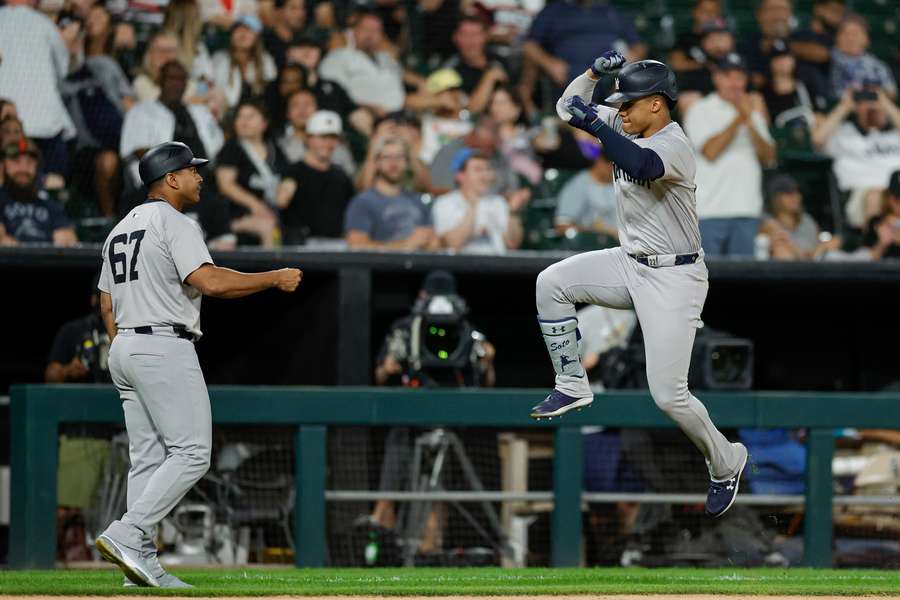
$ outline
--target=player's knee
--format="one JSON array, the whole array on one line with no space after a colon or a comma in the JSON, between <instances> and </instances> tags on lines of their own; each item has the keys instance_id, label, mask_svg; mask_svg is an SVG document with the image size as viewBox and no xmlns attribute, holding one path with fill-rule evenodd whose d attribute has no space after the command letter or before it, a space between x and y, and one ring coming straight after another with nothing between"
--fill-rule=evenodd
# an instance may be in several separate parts
<instances>
[{"instance_id":1,"label":"player's knee","mask_svg":"<svg viewBox=\"0 0 900 600\"><path fill-rule=\"evenodd\" d=\"M536 283L536 300L539 311L544 303L558 302L564 284L558 268L554 264L539 273Z\"/></svg>"},{"instance_id":2,"label":"player's knee","mask_svg":"<svg viewBox=\"0 0 900 600\"><path fill-rule=\"evenodd\" d=\"M668 414L687 404L689 395L686 377L674 377L663 374L652 374L648 373L648 387L655 403L659 409Z\"/></svg>"}]
</instances>

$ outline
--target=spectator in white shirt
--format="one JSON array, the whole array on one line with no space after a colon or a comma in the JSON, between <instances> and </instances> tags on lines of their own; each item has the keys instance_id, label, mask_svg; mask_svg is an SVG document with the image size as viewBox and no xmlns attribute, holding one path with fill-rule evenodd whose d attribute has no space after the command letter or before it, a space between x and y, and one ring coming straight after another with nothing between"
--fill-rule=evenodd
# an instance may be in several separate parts
<instances>
[{"instance_id":1,"label":"spectator in white shirt","mask_svg":"<svg viewBox=\"0 0 900 600\"><path fill-rule=\"evenodd\" d=\"M508 249L518 248L522 243L523 231L519 213L527 202L527 196L516 196L508 202L504 197L489 192L494 178L494 172L489 158L465 147L458 152L453 161L457 189L438 198L433 207L433 217L434 229L446 247L468 253L502 254Z\"/></svg>"},{"instance_id":2,"label":"spectator in white shirt","mask_svg":"<svg viewBox=\"0 0 900 600\"><path fill-rule=\"evenodd\" d=\"M833 158L832 167L839 189L850 194L845 208L847 220L852 227L861 228L872 217L880 211L882 192L887 186L890 175L893 171L900 169L900 108L880 89L847 87L840 101L825 118L819 121L813 131L812 138L815 146Z\"/></svg>"},{"instance_id":3,"label":"spectator in white shirt","mask_svg":"<svg viewBox=\"0 0 900 600\"><path fill-rule=\"evenodd\" d=\"M187 71L180 63L174 60L162 67L160 74L161 93L158 100L139 103L126 113L120 143L120 155L128 167L129 183L132 189L141 187L138 171L138 160L150 148L163 142L180 141L188 145L196 156L204 156L213 161L224 143L224 134L208 107L202 104L189 104L182 101L187 84Z\"/></svg>"},{"instance_id":4,"label":"spectator in white shirt","mask_svg":"<svg viewBox=\"0 0 900 600\"><path fill-rule=\"evenodd\" d=\"M358 11L352 31L352 45L331 51L320 64L320 73L323 79L335 81L343 87L357 105L368 107L379 117L403 108L405 100L405 92L403 84L403 70L400 64L388 53L381 49L384 41L383 22L375 12Z\"/></svg>"},{"instance_id":5,"label":"spectator in white shirt","mask_svg":"<svg viewBox=\"0 0 900 600\"><path fill-rule=\"evenodd\" d=\"M775 145L769 133L764 100L757 94L747 92L748 78L745 63L739 55L732 53L720 62L713 75L715 91L692 105L685 118L685 131L697 151L696 184L696 199L703 248L708 255L752 256L763 205L761 182L762 166L771 164L775 158Z\"/></svg>"},{"instance_id":6,"label":"spectator in white shirt","mask_svg":"<svg viewBox=\"0 0 900 600\"><path fill-rule=\"evenodd\" d=\"M69 69L69 54L60 31L46 16L36 10L34 0L8 0L0 11L0 96L8 98L16 104L27 135L40 148L43 159L42 169L49 175L44 184L47 188L59 188L65 185L64 177L68 166L68 150L65 142L75 136L75 127L65 108L59 86ZM76 29L72 35L80 35L80 25L72 24Z\"/></svg>"}]
</instances>

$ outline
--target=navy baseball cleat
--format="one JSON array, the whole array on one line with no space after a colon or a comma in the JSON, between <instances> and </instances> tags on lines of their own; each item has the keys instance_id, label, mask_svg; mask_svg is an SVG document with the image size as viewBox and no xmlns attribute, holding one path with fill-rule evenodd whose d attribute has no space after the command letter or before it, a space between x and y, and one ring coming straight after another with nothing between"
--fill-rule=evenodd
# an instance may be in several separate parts
<instances>
[{"instance_id":1,"label":"navy baseball cleat","mask_svg":"<svg viewBox=\"0 0 900 600\"><path fill-rule=\"evenodd\" d=\"M536 419L549 418L560 416L573 409L579 409L590 405L593 401L593 397L576 398L563 393L555 389L553 389L546 399L532 408L531 417Z\"/></svg>"},{"instance_id":2,"label":"navy baseball cleat","mask_svg":"<svg viewBox=\"0 0 900 600\"><path fill-rule=\"evenodd\" d=\"M715 517L719 517L723 514L731 507L735 500L738 493L740 480L743 471L746 466L748 458L748 451L741 443L734 443L733 446L738 446L743 455L737 473L731 478L721 481L711 480L705 507L706 514Z\"/></svg>"}]
</instances>

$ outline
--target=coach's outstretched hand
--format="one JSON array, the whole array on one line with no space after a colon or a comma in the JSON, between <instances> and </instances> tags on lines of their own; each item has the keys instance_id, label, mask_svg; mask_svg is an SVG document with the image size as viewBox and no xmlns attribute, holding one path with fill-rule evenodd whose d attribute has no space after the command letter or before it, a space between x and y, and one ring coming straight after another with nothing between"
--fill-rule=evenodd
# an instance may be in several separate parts
<instances>
[{"instance_id":1,"label":"coach's outstretched hand","mask_svg":"<svg viewBox=\"0 0 900 600\"><path fill-rule=\"evenodd\" d=\"M590 68L594 75L600 76L617 72L624 66L626 59L622 54L616 51L609 51L595 59Z\"/></svg>"},{"instance_id":2,"label":"coach's outstretched hand","mask_svg":"<svg viewBox=\"0 0 900 600\"><path fill-rule=\"evenodd\" d=\"M284 268L275 271L275 287L284 292L292 292L296 290L302 278L303 273L299 269L291 268Z\"/></svg>"}]
</instances>

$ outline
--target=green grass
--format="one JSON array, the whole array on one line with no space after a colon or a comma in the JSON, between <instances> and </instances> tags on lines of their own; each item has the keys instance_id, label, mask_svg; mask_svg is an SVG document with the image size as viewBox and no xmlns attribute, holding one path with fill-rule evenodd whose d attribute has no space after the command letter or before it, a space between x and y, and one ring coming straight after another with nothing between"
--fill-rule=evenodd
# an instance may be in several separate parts
<instances>
[{"instance_id":1,"label":"green grass","mask_svg":"<svg viewBox=\"0 0 900 600\"><path fill-rule=\"evenodd\" d=\"M185 591L133 590L133 594L212 596L319 595L496 595L577 594L682 594L693 593L750 595L767 594L802 595L900 595L900 571L784 569L540 569L508 570L493 568L449 569L422 569L273 569L193 570L173 571L198 589ZM52 571L0 571L0 594L109 595L122 593L122 578L117 570L56 570Z\"/></svg>"}]
</instances>

